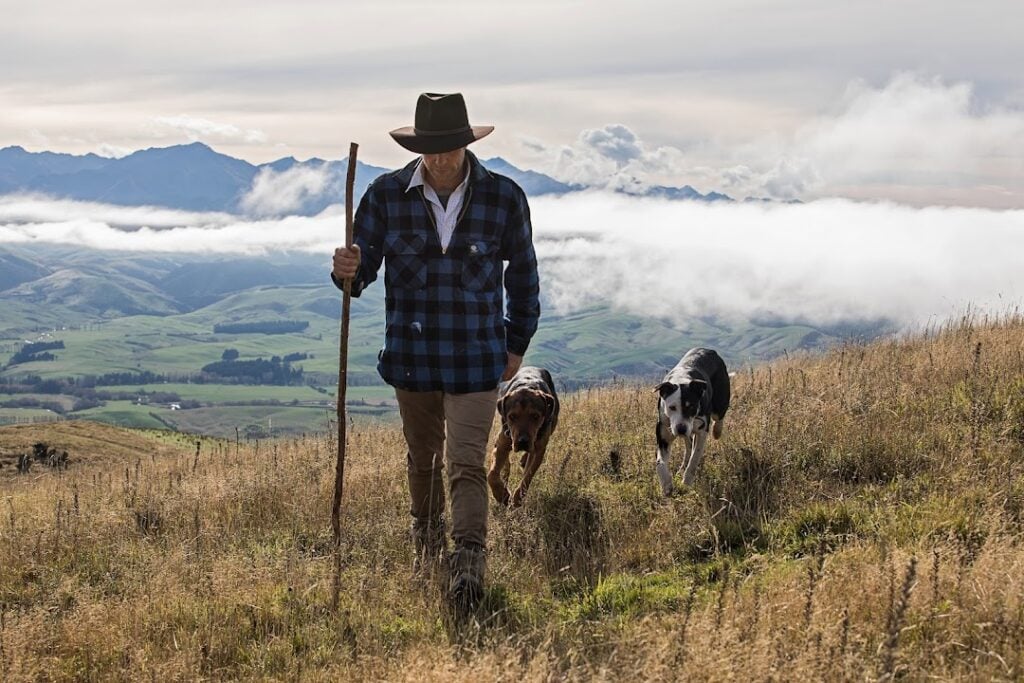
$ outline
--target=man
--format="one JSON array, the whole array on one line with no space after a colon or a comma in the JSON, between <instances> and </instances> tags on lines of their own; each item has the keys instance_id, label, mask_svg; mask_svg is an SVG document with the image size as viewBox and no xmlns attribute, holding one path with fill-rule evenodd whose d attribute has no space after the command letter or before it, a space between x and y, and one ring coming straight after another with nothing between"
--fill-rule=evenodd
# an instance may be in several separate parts
<instances>
[{"instance_id":1,"label":"man","mask_svg":"<svg viewBox=\"0 0 1024 683\"><path fill-rule=\"evenodd\" d=\"M349 278L353 297L376 279L382 260L385 266L386 326L384 345L378 355L378 372L395 390L408 449L407 465L417 569L430 569L446 551L442 462L446 462L450 493L453 551L448 558L448 595L454 607L467 612L476 608L483 593L488 500L484 460L495 409L497 382L513 377L536 329L539 315L539 287L528 204L524 193L511 179L488 171L465 146L489 134L494 126L470 126L462 94L420 94L413 125L389 133L401 146L421 156L402 169L377 177L365 191L354 218L354 246L335 250L332 278L339 287Z\"/></svg>"}]
</instances>

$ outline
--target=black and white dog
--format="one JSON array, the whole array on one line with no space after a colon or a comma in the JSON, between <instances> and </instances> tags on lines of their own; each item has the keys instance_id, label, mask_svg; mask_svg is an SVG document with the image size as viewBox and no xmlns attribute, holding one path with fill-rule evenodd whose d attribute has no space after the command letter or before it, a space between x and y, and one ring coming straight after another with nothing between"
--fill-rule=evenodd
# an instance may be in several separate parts
<instances>
[{"instance_id":1,"label":"black and white dog","mask_svg":"<svg viewBox=\"0 0 1024 683\"><path fill-rule=\"evenodd\" d=\"M683 484L690 486L702 461L709 429L716 440L723 432L723 422L730 403L730 380L725 363L713 349L695 348L687 352L675 367L667 373L663 382L654 390L659 394L656 433L657 448L656 469L664 494L669 496L673 490L672 476L669 470L670 445L678 437L683 438L684 451L679 470L683 472Z\"/></svg>"}]
</instances>

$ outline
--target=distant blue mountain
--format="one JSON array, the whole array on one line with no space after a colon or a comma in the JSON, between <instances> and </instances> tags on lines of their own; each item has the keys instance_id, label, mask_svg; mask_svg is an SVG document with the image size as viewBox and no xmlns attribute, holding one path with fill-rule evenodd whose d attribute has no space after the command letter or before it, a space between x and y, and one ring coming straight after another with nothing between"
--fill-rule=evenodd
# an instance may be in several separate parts
<instances>
[{"instance_id":1,"label":"distant blue mountain","mask_svg":"<svg viewBox=\"0 0 1024 683\"><path fill-rule=\"evenodd\" d=\"M112 160L91 153L83 156L49 152L32 153L19 146L14 146L0 149L0 194L12 192L32 183L36 178L73 173L79 171L100 169Z\"/></svg>"},{"instance_id":2,"label":"distant blue mountain","mask_svg":"<svg viewBox=\"0 0 1024 683\"><path fill-rule=\"evenodd\" d=\"M483 160L484 165L490 170L509 177L522 187L528 196L537 196L549 194L564 194L585 189L585 186L560 182L546 175L530 170L521 170L499 157Z\"/></svg>"},{"instance_id":3,"label":"distant blue mountain","mask_svg":"<svg viewBox=\"0 0 1024 683\"><path fill-rule=\"evenodd\" d=\"M266 167L279 173L298 166L327 166L333 178L323 193L299 209L298 213L309 215L318 213L330 204L344 202L344 179L347 172L347 160L332 162L316 159L300 162L289 156L267 164L257 165L219 153L204 144L197 143L141 150L119 159L108 159L92 154L81 156L45 152L31 153L18 146L0 149L0 195L15 192L39 192L57 197L124 205L151 205L194 211L219 211L241 214L240 200L249 192L258 173ZM356 195L361 194L370 181L386 169L357 162Z\"/></svg>"},{"instance_id":4,"label":"distant blue mountain","mask_svg":"<svg viewBox=\"0 0 1024 683\"><path fill-rule=\"evenodd\" d=\"M328 180L322 191L305 198L300 206L291 208L288 213L314 216L330 205L343 203L348 160L333 161L314 158L302 162L290 156L259 165L216 152L205 144L197 143L141 150L119 159L106 158L91 154L80 156L47 152L29 152L18 146L0 149L0 194L19 192L38 192L57 197L122 205L152 205L192 211L216 211L246 214L242 201L260 173L281 173L304 167L328 172ZM558 195L584 190L586 186L564 183L539 172L519 169L503 159L496 157L483 161L489 169L512 178L531 196ZM624 189L625 193L676 200L733 201L728 196L714 192L702 194L687 184L681 187L658 186ZM354 195L360 196L373 179L389 169L358 162Z\"/></svg>"},{"instance_id":5,"label":"distant blue mountain","mask_svg":"<svg viewBox=\"0 0 1024 683\"><path fill-rule=\"evenodd\" d=\"M234 206L250 185L257 171L253 164L218 153L200 142L186 145L141 150L120 159L113 159L99 168L81 170L71 173L38 177L31 182L30 189L61 197L123 205L156 205L196 211L225 211Z\"/></svg>"},{"instance_id":6,"label":"distant blue mountain","mask_svg":"<svg viewBox=\"0 0 1024 683\"><path fill-rule=\"evenodd\" d=\"M651 186L644 191L642 196L663 198L673 200L694 200L710 202L730 202L734 200L727 195L716 192L710 192L706 194L701 193L688 184L681 187L659 186Z\"/></svg>"}]
</instances>

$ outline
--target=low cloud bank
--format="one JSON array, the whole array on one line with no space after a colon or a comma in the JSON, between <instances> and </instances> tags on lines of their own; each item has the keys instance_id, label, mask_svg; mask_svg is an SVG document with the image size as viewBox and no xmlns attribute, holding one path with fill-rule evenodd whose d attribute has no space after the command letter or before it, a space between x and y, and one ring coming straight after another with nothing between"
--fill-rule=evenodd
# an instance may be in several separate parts
<instances>
[{"instance_id":1,"label":"low cloud bank","mask_svg":"<svg viewBox=\"0 0 1024 683\"><path fill-rule=\"evenodd\" d=\"M31 225L56 225L84 220L121 228L132 229L145 226L156 229L178 228L184 226L216 227L226 225L238 220L237 216L219 212L195 212L151 206L125 206L52 198L42 195L0 195L0 229L20 226L26 229L25 234L35 234L31 229ZM40 241L56 241L44 233L39 236Z\"/></svg>"},{"instance_id":2,"label":"low cloud bank","mask_svg":"<svg viewBox=\"0 0 1024 683\"><path fill-rule=\"evenodd\" d=\"M325 163L314 166L298 165L282 171L276 171L269 167L261 169L253 181L251 189L240 201L240 206L247 214L259 217L278 216L299 210L307 201L320 197L328 187L330 180L330 169Z\"/></svg>"},{"instance_id":3,"label":"low cloud bank","mask_svg":"<svg viewBox=\"0 0 1024 683\"><path fill-rule=\"evenodd\" d=\"M563 314L601 303L642 315L662 316L683 322L695 315L744 318L767 317L823 324L884 318L908 326L957 316L970 306L1002 313L1024 300L1019 264L1024 248L1024 212L965 208L915 208L893 204L824 200L801 205L674 202L599 193L579 193L558 198L542 197L532 201L534 230L548 312ZM286 251L324 254L324 263L345 232L341 207L332 207L318 216L247 220L224 214L192 213L145 207L123 207L36 198L0 198L0 245L61 244L108 250L259 255Z\"/></svg>"},{"instance_id":4,"label":"low cloud bank","mask_svg":"<svg viewBox=\"0 0 1024 683\"><path fill-rule=\"evenodd\" d=\"M957 315L970 305L1000 313L1024 299L1019 263L1024 249L1024 212L958 208L914 208L891 204L829 200L800 205L729 205L654 201L603 195L538 202L535 217L548 298L556 310L573 310L582 306L607 302L635 313L663 316L681 321L696 315L776 318L822 324L884 318L906 326Z\"/></svg>"}]
</instances>

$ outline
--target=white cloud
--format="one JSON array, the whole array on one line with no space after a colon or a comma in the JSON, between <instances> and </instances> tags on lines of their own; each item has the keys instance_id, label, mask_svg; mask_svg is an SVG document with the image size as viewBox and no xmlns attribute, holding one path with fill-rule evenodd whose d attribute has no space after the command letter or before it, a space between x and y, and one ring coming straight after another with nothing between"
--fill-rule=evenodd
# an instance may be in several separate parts
<instances>
[{"instance_id":1,"label":"white cloud","mask_svg":"<svg viewBox=\"0 0 1024 683\"><path fill-rule=\"evenodd\" d=\"M327 187L330 179L329 169L325 163L314 166L302 164L279 172L269 167L262 168L254 179L250 191L242 198L240 205L246 213L256 216L280 216L300 209L306 201L321 196Z\"/></svg>"},{"instance_id":2,"label":"white cloud","mask_svg":"<svg viewBox=\"0 0 1024 683\"><path fill-rule=\"evenodd\" d=\"M621 167L642 156L643 151L635 134L626 126L619 124L613 124L598 130L587 130L580 134L580 142L589 147L602 156L611 160Z\"/></svg>"},{"instance_id":3,"label":"white cloud","mask_svg":"<svg viewBox=\"0 0 1024 683\"><path fill-rule=\"evenodd\" d=\"M186 218L173 227L152 227L161 223L158 209L152 217L140 216L134 229L123 229L100 219L84 207L83 212L76 217L33 223L0 222L0 244L69 244L95 249L143 252L171 252L257 255L285 251L330 253L339 234L344 234L344 218L329 210L315 218L295 216L269 220L245 221L233 216L207 223L201 214Z\"/></svg>"},{"instance_id":4,"label":"white cloud","mask_svg":"<svg viewBox=\"0 0 1024 683\"><path fill-rule=\"evenodd\" d=\"M97 150L97 155L110 158L121 158L127 156L133 152L132 148L106 143L101 143Z\"/></svg>"},{"instance_id":5,"label":"white cloud","mask_svg":"<svg viewBox=\"0 0 1024 683\"><path fill-rule=\"evenodd\" d=\"M235 216L217 212L195 212L148 206L125 206L51 198L43 195L0 195L0 223L8 226L42 224L57 224L79 220L85 220L130 229L149 227L156 229L165 229L191 225L207 227L221 226L237 220Z\"/></svg>"},{"instance_id":6,"label":"white cloud","mask_svg":"<svg viewBox=\"0 0 1024 683\"><path fill-rule=\"evenodd\" d=\"M739 197L766 196L782 199L840 196L952 204L972 194L977 205L1024 206L1024 109L980 104L974 96L970 82L950 83L912 73L901 73L879 88L858 80L850 84L839 104L784 137L774 133L749 138L745 143L729 146L709 138L685 151L673 146L651 147L626 125L616 124L582 132L572 146L548 147L536 139L522 140L523 151L542 169L566 181L613 188L639 187L651 184L694 185L702 191L719 190Z\"/></svg>"},{"instance_id":7,"label":"white cloud","mask_svg":"<svg viewBox=\"0 0 1024 683\"><path fill-rule=\"evenodd\" d=\"M677 177L685 171L686 166L683 153L672 147L649 148L628 126L621 124L610 124L598 129L589 129L581 132L574 144L549 149L539 140L528 138L520 140L523 147L533 153L542 155L542 167L562 181L609 189L640 192L647 186L667 177Z\"/></svg>"},{"instance_id":8,"label":"white cloud","mask_svg":"<svg viewBox=\"0 0 1024 683\"><path fill-rule=\"evenodd\" d=\"M60 135L55 138L51 138L37 129L34 128L28 131L28 139L32 147L40 150L53 151L65 146L81 147L100 156L110 158L118 158L126 156L135 150L128 147L98 141L93 135L88 139Z\"/></svg>"},{"instance_id":9,"label":"white cloud","mask_svg":"<svg viewBox=\"0 0 1024 683\"><path fill-rule=\"evenodd\" d=\"M663 201L597 193L580 193L557 198L542 197L532 202L534 231L548 313L568 313L591 305L606 304L641 315L666 317L684 323L693 316L769 317L820 323L885 318L908 326L956 316L970 306L1000 312L1024 301L1024 290L1019 277L1020 254L1024 252L1024 212L966 208L916 208L886 203L822 200L802 205L720 204ZM293 217L248 221L221 214L194 214L142 208L34 200L0 202L0 244L48 243L130 251L261 254L282 251L330 254L343 231L343 215L336 206L315 217Z\"/></svg>"},{"instance_id":10,"label":"white cloud","mask_svg":"<svg viewBox=\"0 0 1024 683\"><path fill-rule=\"evenodd\" d=\"M165 135L169 132L184 134L190 141L263 143L267 141L267 136L263 131L256 129L244 129L229 123L216 122L207 119L184 115L169 117L157 117L152 120L152 128L157 135Z\"/></svg>"},{"instance_id":11,"label":"white cloud","mask_svg":"<svg viewBox=\"0 0 1024 683\"><path fill-rule=\"evenodd\" d=\"M632 313L663 316L683 323L692 316L774 317L819 323L886 318L906 325L955 315L969 305L999 309L1024 298L1019 276L1019 254L1024 253L1024 211L953 208L915 208L885 203L861 203L844 200L822 200L802 205L720 204L657 201L606 195L537 200L533 210L546 294L556 313L608 302Z\"/></svg>"},{"instance_id":12,"label":"white cloud","mask_svg":"<svg viewBox=\"0 0 1024 683\"><path fill-rule=\"evenodd\" d=\"M836 117L824 118L806 127L794 143L794 155L812 159L823 187L845 184L866 184L883 185L891 183L938 186L981 182L1007 160L1020 167L1024 159L1024 111L995 108L982 109L974 100L972 86L968 83L945 84L939 79L927 79L911 73L895 76L885 88L875 89L859 81L851 85L846 96L843 110Z\"/></svg>"}]
</instances>

